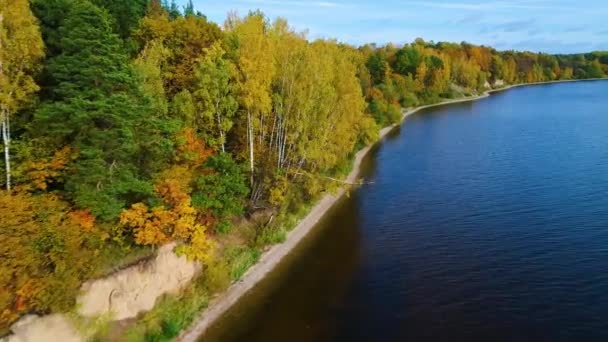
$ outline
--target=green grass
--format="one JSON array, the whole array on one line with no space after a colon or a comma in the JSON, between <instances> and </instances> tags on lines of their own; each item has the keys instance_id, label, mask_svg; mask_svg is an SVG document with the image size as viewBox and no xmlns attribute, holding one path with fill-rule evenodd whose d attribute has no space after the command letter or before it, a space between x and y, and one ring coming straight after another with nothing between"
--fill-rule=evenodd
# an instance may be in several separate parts
<instances>
[{"instance_id":1,"label":"green grass","mask_svg":"<svg viewBox=\"0 0 608 342\"><path fill-rule=\"evenodd\" d=\"M256 238L255 244L258 248L262 249L266 246L277 244L284 242L287 236L287 232L283 225L274 225L270 226L261 228L260 232Z\"/></svg>"},{"instance_id":2,"label":"green grass","mask_svg":"<svg viewBox=\"0 0 608 342\"><path fill-rule=\"evenodd\" d=\"M228 249L225 255L226 261L227 259L230 266L230 278L232 281L236 281L240 280L250 267L254 265L259 259L262 253L258 249L247 246L236 246Z\"/></svg>"},{"instance_id":3,"label":"green grass","mask_svg":"<svg viewBox=\"0 0 608 342\"><path fill-rule=\"evenodd\" d=\"M122 340L132 342L152 342L171 341L176 337L193 322L208 305L209 301L209 295L204 283L199 280L185 290L182 294L175 296L168 295L163 297L155 306L152 310L145 314L136 324L126 331Z\"/></svg>"}]
</instances>

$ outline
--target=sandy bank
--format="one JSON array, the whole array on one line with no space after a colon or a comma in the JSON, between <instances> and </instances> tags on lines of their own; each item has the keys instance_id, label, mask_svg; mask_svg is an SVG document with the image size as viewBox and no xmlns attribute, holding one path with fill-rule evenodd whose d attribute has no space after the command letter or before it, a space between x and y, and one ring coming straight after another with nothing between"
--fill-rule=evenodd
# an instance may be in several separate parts
<instances>
[{"instance_id":1,"label":"sandy bank","mask_svg":"<svg viewBox=\"0 0 608 342\"><path fill-rule=\"evenodd\" d=\"M341 188L336 194L329 194L325 196L316 204L308 215L288 234L285 242L274 246L264 253L259 262L250 268L240 281L230 286L227 291L211 302L209 306L194 323L191 327L183 332L176 340L187 342L195 342L225 313L245 294L250 290L278 265L284 257L288 255L309 232L314 228L316 224L324 215L338 200L346 191ZM590 80L568 80L514 85L488 91L478 96L443 101L437 103L404 110L402 120L409 116L423 109L457 103L474 101L488 97L492 93L517 87L541 84L588 81ZM375 144L380 143L392 129L402 123L382 128L377 142L368 146L357 152L353 165L353 169L347 177L345 182L352 183L356 181L360 171L361 164L363 159Z\"/></svg>"}]
</instances>

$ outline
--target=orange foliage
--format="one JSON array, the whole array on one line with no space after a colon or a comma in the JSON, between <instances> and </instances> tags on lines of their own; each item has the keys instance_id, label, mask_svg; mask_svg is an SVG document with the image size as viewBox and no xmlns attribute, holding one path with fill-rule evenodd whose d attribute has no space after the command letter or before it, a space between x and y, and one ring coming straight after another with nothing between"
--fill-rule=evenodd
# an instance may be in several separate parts
<instances>
[{"instance_id":1,"label":"orange foliage","mask_svg":"<svg viewBox=\"0 0 608 342\"><path fill-rule=\"evenodd\" d=\"M194 167L199 166L207 160L215 152L211 149L205 147L204 141L196 136L196 132L191 128L186 128L179 136L179 143L177 148L179 159Z\"/></svg>"},{"instance_id":2,"label":"orange foliage","mask_svg":"<svg viewBox=\"0 0 608 342\"><path fill-rule=\"evenodd\" d=\"M14 302L14 310L18 312L24 311L28 308L28 304L37 294L40 290L34 283L33 279L30 279L17 290L16 295Z\"/></svg>"},{"instance_id":3,"label":"orange foliage","mask_svg":"<svg viewBox=\"0 0 608 342\"><path fill-rule=\"evenodd\" d=\"M32 190L46 190L49 183L53 182L59 176L69 162L77 157L77 153L72 150L68 145L63 148L55 152L53 158L47 161L37 161L29 162L28 167L27 175L30 180Z\"/></svg>"},{"instance_id":4,"label":"orange foliage","mask_svg":"<svg viewBox=\"0 0 608 342\"><path fill-rule=\"evenodd\" d=\"M0 309L0 331L5 329L22 314L32 311L46 312L67 310L73 306L73 301L78 293L82 280L90 277L97 254L97 233L83 234L82 228L93 229L94 223L87 212L69 212L69 204L50 194L34 195L21 192L8 193L0 191L0 220L2 224L2 242L0 246Z\"/></svg>"},{"instance_id":5,"label":"orange foliage","mask_svg":"<svg viewBox=\"0 0 608 342\"><path fill-rule=\"evenodd\" d=\"M76 210L68 213L68 217L75 223L81 227L85 232L90 232L94 230L95 226L95 216L87 209L85 210Z\"/></svg>"},{"instance_id":6,"label":"orange foliage","mask_svg":"<svg viewBox=\"0 0 608 342\"><path fill-rule=\"evenodd\" d=\"M492 52L489 48L482 46L467 46L467 50L469 57L477 63L480 67L482 71L486 72L490 71L492 56Z\"/></svg>"},{"instance_id":7,"label":"orange foliage","mask_svg":"<svg viewBox=\"0 0 608 342\"><path fill-rule=\"evenodd\" d=\"M190 196L184 190L183 184L180 184L180 180L174 179L165 179L155 186L155 190L157 194L161 196L166 203L174 207L178 206L183 203L190 201Z\"/></svg>"},{"instance_id":8,"label":"orange foliage","mask_svg":"<svg viewBox=\"0 0 608 342\"><path fill-rule=\"evenodd\" d=\"M373 99L383 99L384 97L382 91L376 88L372 88L370 92L370 98Z\"/></svg>"}]
</instances>

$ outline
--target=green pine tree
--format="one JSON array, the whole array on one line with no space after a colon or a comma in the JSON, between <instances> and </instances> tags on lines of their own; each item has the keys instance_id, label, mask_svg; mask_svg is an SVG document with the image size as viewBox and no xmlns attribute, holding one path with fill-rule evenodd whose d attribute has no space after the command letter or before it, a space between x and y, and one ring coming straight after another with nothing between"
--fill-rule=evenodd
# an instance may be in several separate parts
<instances>
[{"instance_id":1,"label":"green pine tree","mask_svg":"<svg viewBox=\"0 0 608 342\"><path fill-rule=\"evenodd\" d=\"M61 38L59 46L62 52L48 61L48 75L52 82L50 90L52 100L44 102L34 116L31 135L40 137L49 147L57 149L68 144L79 153L79 157L70 167L70 171L65 177L64 190L77 206L90 209L98 217L108 220L116 218L124 207L132 203L144 200L153 194L149 180L167 158L171 150L168 138L169 125L151 110L150 99L140 92L121 40L113 31L111 20L108 13L85 0L77 0L72 3L69 11L59 30Z\"/></svg>"}]
</instances>

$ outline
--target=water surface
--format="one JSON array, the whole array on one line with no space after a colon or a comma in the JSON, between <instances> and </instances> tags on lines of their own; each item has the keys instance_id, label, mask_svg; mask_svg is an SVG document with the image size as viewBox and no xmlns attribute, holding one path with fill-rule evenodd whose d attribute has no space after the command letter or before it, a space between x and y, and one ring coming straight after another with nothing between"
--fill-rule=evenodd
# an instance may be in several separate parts
<instances>
[{"instance_id":1,"label":"water surface","mask_svg":"<svg viewBox=\"0 0 608 342\"><path fill-rule=\"evenodd\" d=\"M332 210L309 239L284 264L229 313L209 334L205 341L262 341L266 342L333 341L469 341L608 340L608 81L544 85L516 88L479 101L429 109L407 118L401 128L389 136L366 160L365 175L372 183L361 187Z\"/></svg>"}]
</instances>

